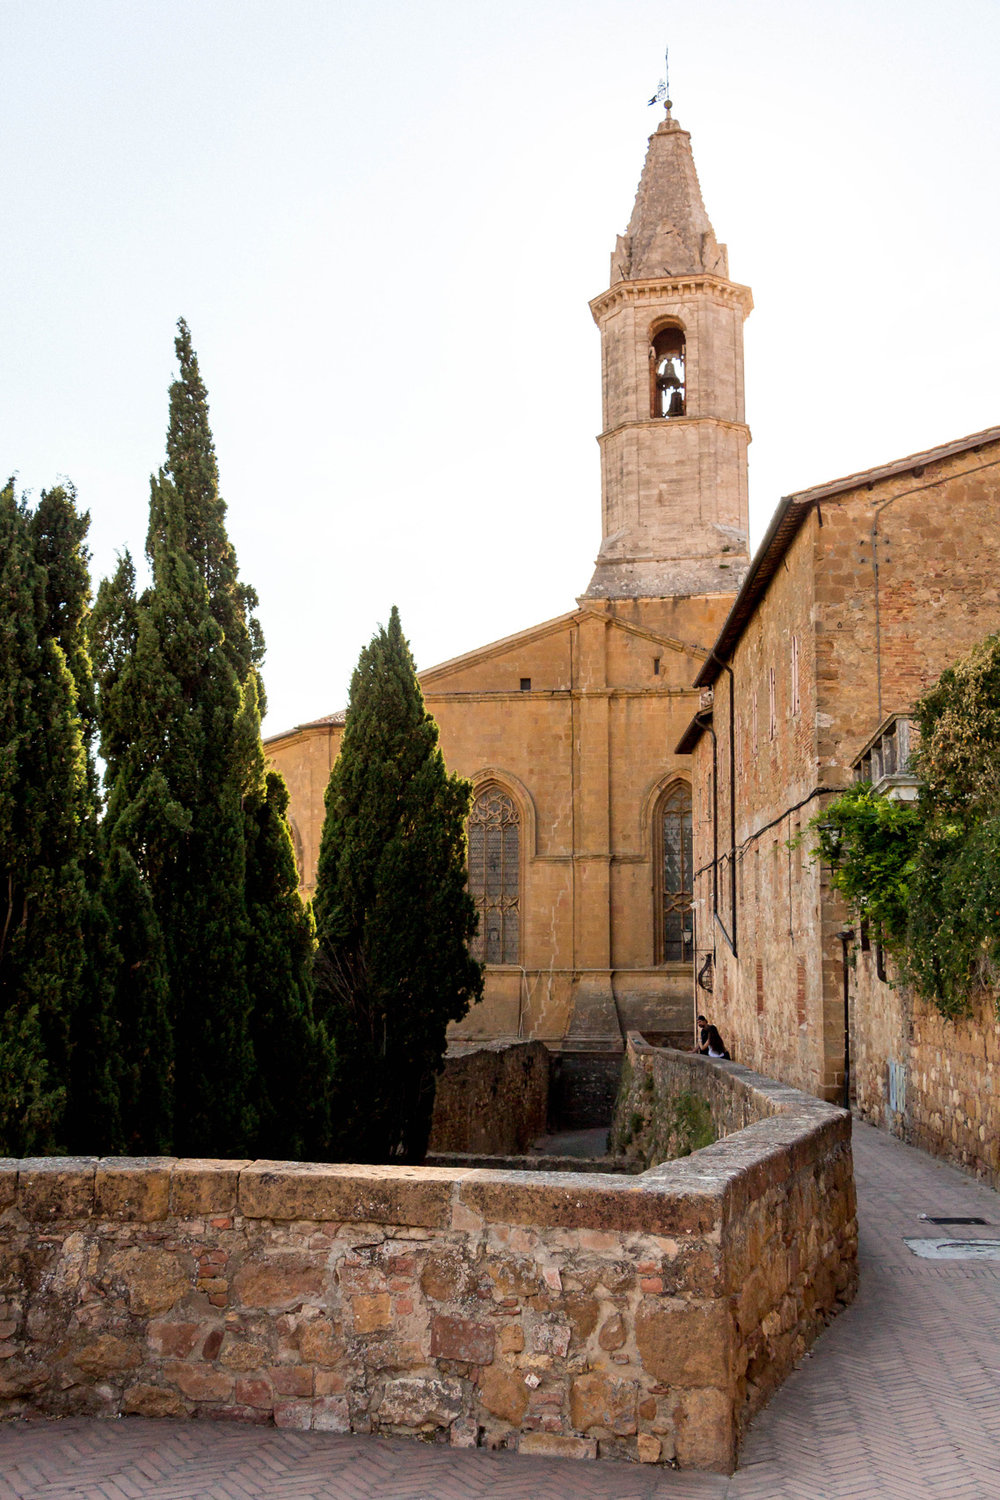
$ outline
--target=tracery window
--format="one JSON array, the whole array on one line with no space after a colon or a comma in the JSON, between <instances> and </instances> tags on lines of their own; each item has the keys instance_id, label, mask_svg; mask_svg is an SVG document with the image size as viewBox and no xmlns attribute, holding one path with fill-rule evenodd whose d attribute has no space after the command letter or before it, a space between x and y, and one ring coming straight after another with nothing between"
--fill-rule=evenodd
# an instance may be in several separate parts
<instances>
[{"instance_id":1,"label":"tracery window","mask_svg":"<svg viewBox=\"0 0 1000 1500\"><path fill-rule=\"evenodd\" d=\"M675 326L667 326L655 335L649 349L651 385L651 414L654 418L684 416L686 412L685 337L683 330Z\"/></svg>"},{"instance_id":2,"label":"tracery window","mask_svg":"<svg viewBox=\"0 0 1000 1500\"><path fill-rule=\"evenodd\" d=\"M468 856L469 888L479 912L479 928L472 945L473 956L487 964L518 964L520 954L520 815L512 798L497 785L485 787L475 798L468 822Z\"/></svg>"},{"instance_id":3,"label":"tracery window","mask_svg":"<svg viewBox=\"0 0 1000 1500\"><path fill-rule=\"evenodd\" d=\"M659 962L686 962L693 958L692 878L692 806L690 786L679 781L669 788L657 806L657 945Z\"/></svg>"}]
</instances>

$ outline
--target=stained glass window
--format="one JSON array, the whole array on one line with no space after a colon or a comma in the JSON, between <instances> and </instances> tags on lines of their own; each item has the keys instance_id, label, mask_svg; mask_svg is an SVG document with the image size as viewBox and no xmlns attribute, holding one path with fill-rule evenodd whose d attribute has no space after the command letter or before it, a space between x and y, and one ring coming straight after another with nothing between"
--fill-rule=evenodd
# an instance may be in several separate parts
<instances>
[{"instance_id":1,"label":"stained glass window","mask_svg":"<svg viewBox=\"0 0 1000 1500\"><path fill-rule=\"evenodd\" d=\"M690 788L683 783L678 783L670 788L659 804L658 815L659 825L658 898L660 922L660 962L690 961L693 955L692 888L692 818Z\"/></svg>"},{"instance_id":2,"label":"stained glass window","mask_svg":"<svg viewBox=\"0 0 1000 1500\"><path fill-rule=\"evenodd\" d=\"M486 787L477 795L470 813L468 827L468 853L469 887L479 913L479 928L472 945L472 953L479 961L491 964L518 964L520 951L520 864L519 851L520 817L513 799L497 786Z\"/></svg>"}]
</instances>

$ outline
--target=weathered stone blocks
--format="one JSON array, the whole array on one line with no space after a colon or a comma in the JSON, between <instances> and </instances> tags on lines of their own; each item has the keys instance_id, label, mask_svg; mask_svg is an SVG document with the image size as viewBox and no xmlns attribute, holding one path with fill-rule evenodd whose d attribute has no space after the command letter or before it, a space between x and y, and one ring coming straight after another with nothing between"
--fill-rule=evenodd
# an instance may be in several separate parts
<instances>
[{"instance_id":1,"label":"weathered stone blocks","mask_svg":"<svg viewBox=\"0 0 1000 1500\"><path fill-rule=\"evenodd\" d=\"M469 1319L448 1316L438 1314L431 1320L431 1355L444 1358L463 1361L477 1365L489 1364L493 1360L495 1345L495 1331L491 1325Z\"/></svg>"},{"instance_id":2,"label":"weathered stone blocks","mask_svg":"<svg viewBox=\"0 0 1000 1500\"><path fill-rule=\"evenodd\" d=\"M376 1413L382 1425L414 1428L447 1427L462 1413L464 1402L462 1386L458 1380L442 1378L404 1377L387 1382Z\"/></svg>"},{"instance_id":3,"label":"weathered stone blocks","mask_svg":"<svg viewBox=\"0 0 1000 1500\"><path fill-rule=\"evenodd\" d=\"M153 1222L166 1218L170 1207L170 1188L173 1163L172 1158L104 1158L97 1165L94 1186L94 1212L99 1217L107 1219L122 1219L137 1222Z\"/></svg>"},{"instance_id":4,"label":"weathered stone blocks","mask_svg":"<svg viewBox=\"0 0 1000 1500\"><path fill-rule=\"evenodd\" d=\"M240 1173L239 1206L245 1217L278 1220L343 1221L445 1227L450 1220L453 1183L464 1175L459 1169L366 1166L361 1172L356 1167L257 1162Z\"/></svg>"},{"instance_id":5,"label":"weathered stone blocks","mask_svg":"<svg viewBox=\"0 0 1000 1500\"><path fill-rule=\"evenodd\" d=\"M266 1421L301 1430L411 1432L467 1445L480 1441L591 1459L599 1453L719 1469L731 1464L741 1429L840 1302L853 1293L856 1248L849 1137L840 1113L733 1067L698 1062L716 1117L745 1129L688 1158L626 1181L591 1173L569 1175L201 1162L7 1163L0 1170L15 1196L0 1212L0 1413L128 1412Z\"/></svg>"}]
</instances>

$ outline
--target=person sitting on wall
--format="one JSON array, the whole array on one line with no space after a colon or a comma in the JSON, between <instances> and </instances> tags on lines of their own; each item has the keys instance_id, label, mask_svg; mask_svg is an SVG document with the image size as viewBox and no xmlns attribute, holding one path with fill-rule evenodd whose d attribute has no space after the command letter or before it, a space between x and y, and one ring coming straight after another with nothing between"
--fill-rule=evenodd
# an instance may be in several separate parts
<instances>
[{"instance_id":1,"label":"person sitting on wall","mask_svg":"<svg viewBox=\"0 0 1000 1500\"><path fill-rule=\"evenodd\" d=\"M699 1014L697 1020L700 1031L700 1044L697 1050L700 1054L731 1061L731 1056L726 1047L717 1028L709 1022L704 1015Z\"/></svg>"}]
</instances>

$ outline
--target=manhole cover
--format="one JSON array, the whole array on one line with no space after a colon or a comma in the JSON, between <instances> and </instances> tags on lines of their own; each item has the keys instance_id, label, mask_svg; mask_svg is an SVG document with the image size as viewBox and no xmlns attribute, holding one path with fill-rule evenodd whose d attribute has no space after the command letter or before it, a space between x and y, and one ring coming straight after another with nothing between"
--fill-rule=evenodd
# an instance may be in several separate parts
<instances>
[{"instance_id":1,"label":"manhole cover","mask_svg":"<svg viewBox=\"0 0 1000 1500\"><path fill-rule=\"evenodd\" d=\"M935 1216L921 1213L919 1217L922 1221L938 1225L986 1225L987 1221L983 1217L969 1216Z\"/></svg>"},{"instance_id":2,"label":"manhole cover","mask_svg":"<svg viewBox=\"0 0 1000 1500\"><path fill-rule=\"evenodd\" d=\"M904 1242L913 1254L921 1258L939 1260L1000 1260L1000 1240L990 1239L904 1238Z\"/></svg>"}]
</instances>

